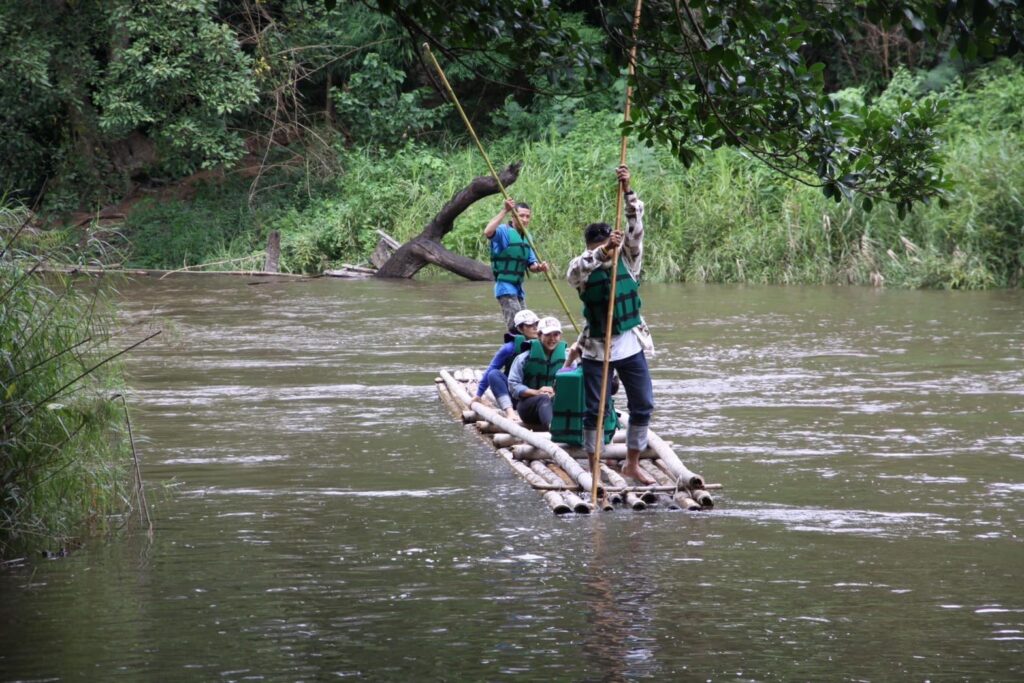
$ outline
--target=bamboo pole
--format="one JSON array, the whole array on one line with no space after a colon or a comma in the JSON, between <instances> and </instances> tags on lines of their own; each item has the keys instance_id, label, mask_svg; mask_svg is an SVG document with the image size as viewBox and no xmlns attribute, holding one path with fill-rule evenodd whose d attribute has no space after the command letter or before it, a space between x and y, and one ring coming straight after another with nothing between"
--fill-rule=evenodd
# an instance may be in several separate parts
<instances>
[{"instance_id":1,"label":"bamboo pole","mask_svg":"<svg viewBox=\"0 0 1024 683\"><path fill-rule=\"evenodd\" d=\"M566 503L572 507L573 511L579 514L588 514L592 511L590 506L572 491L564 491L562 494L565 498ZM533 461L530 465L530 469L549 483L553 484L561 482L561 479L544 464L538 461Z\"/></svg>"},{"instance_id":2,"label":"bamboo pole","mask_svg":"<svg viewBox=\"0 0 1024 683\"><path fill-rule=\"evenodd\" d=\"M647 504L632 491L626 490L624 493L625 504L635 511L646 510ZM602 471L614 487L626 487L627 483L623 477L617 472L608 467L603 465Z\"/></svg>"},{"instance_id":3,"label":"bamboo pole","mask_svg":"<svg viewBox=\"0 0 1024 683\"><path fill-rule=\"evenodd\" d=\"M437 388L440 398L445 406L454 417L456 417L460 414L461 410L452 397L447 387L443 384L438 384Z\"/></svg>"},{"instance_id":4,"label":"bamboo pole","mask_svg":"<svg viewBox=\"0 0 1024 683\"><path fill-rule=\"evenodd\" d=\"M446 91L463 122L467 130L485 161L505 200L512 199L506 189L474 130L443 70L431 51L428 43L424 43L423 48L434 67ZM545 261L537 248L531 235L521 223L517 211L512 211L513 222L517 230L525 239L540 261ZM549 272L545 270L544 274L575 330L578 335L581 331L573 316L553 280Z\"/></svg>"},{"instance_id":5,"label":"bamboo pole","mask_svg":"<svg viewBox=\"0 0 1024 683\"><path fill-rule=\"evenodd\" d=\"M692 496L702 508L714 508L714 500L710 493L705 489L702 488L692 489Z\"/></svg>"},{"instance_id":6,"label":"bamboo pole","mask_svg":"<svg viewBox=\"0 0 1024 683\"><path fill-rule=\"evenodd\" d=\"M604 338L604 356L602 370L600 401L598 406L597 425L598 438L595 439L595 451L591 459L592 478L595 483L591 493L592 503L596 503L597 493L596 482L599 476L603 440L602 427L604 423L605 407L610 366L611 342L616 293L617 275L620 246L613 249L608 308L606 315L606 326ZM632 92L631 82L635 72L637 38L641 13L642 0L637 0L633 20L633 43L630 49L627 86L625 96L624 123L629 124ZM624 195L623 182L618 182L615 222L615 231L621 230ZM619 166L625 165L628 138L624 134L621 139Z\"/></svg>"},{"instance_id":7,"label":"bamboo pole","mask_svg":"<svg viewBox=\"0 0 1024 683\"><path fill-rule=\"evenodd\" d=\"M537 449L528 444L521 444L513 447L513 452L516 458L522 460L544 459L548 457L544 450ZM627 453L627 447L623 444L608 444L602 455L602 460L625 460ZM649 447L640 453L640 459L652 459L660 457L658 453ZM568 454L578 459L586 459L586 453L576 448L566 449Z\"/></svg>"},{"instance_id":8,"label":"bamboo pole","mask_svg":"<svg viewBox=\"0 0 1024 683\"><path fill-rule=\"evenodd\" d=\"M673 498L684 510L693 511L701 510L701 506L690 496L688 491L685 487L681 488L676 487ZM664 484L671 484L672 480L671 476L668 472L661 469L657 466L664 463L659 460L652 463L641 463L649 473L653 475L658 482Z\"/></svg>"},{"instance_id":9,"label":"bamboo pole","mask_svg":"<svg viewBox=\"0 0 1024 683\"><path fill-rule=\"evenodd\" d=\"M513 436L502 431L502 432L493 434L493 442L496 447L507 448L519 443L519 440L514 437ZM491 423L484 423L489 425ZM495 429L501 429L496 427L495 427Z\"/></svg>"},{"instance_id":10,"label":"bamboo pole","mask_svg":"<svg viewBox=\"0 0 1024 683\"><path fill-rule=\"evenodd\" d=\"M665 465L674 479L689 488L704 488L704 481L701 476L689 470L681 461L668 444L662 438L652 431L648 431L648 448L653 450ZM623 416L619 419L628 425L628 416Z\"/></svg>"},{"instance_id":11,"label":"bamboo pole","mask_svg":"<svg viewBox=\"0 0 1024 683\"><path fill-rule=\"evenodd\" d=\"M504 417L498 411L474 402L472 408L481 418L502 428L508 433L533 446L546 451L557 464L561 467L585 490L589 490L596 484L591 481L591 474L582 468L566 451L549 440ZM468 407L470 398L464 387L446 371L442 370L440 374L451 394ZM598 490L604 491L597 482Z\"/></svg>"},{"instance_id":12,"label":"bamboo pole","mask_svg":"<svg viewBox=\"0 0 1024 683\"><path fill-rule=\"evenodd\" d=\"M518 475L538 490L543 490L542 498L556 515L566 514L573 511L571 506L567 504L562 495L554 490L544 490L545 480L523 464L514 460L510 452L506 449L498 449L498 453L512 468Z\"/></svg>"}]
</instances>

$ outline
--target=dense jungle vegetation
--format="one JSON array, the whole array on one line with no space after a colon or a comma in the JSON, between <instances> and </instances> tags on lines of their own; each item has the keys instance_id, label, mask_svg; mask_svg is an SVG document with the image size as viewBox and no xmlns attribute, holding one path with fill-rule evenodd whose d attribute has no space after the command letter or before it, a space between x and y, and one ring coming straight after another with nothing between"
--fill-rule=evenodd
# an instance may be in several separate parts
<instances>
[{"instance_id":1,"label":"dense jungle vegetation","mask_svg":"<svg viewBox=\"0 0 1024 683\"><path fill-rule=\"evenodd\" d=\"M486 169L421 59L419 41L435 40L449 76L496 164L526 161L512 194L536 206L535 237L544 256L562 265L577 248L580 225L611 216L624 86L624 50L633 4L543 3L454 3L443 13L424 3L381 2L160 0L151 2L58 2L59 12L30 3L10 3L0 14L0 28L13 39L0 49L4 76L0 91L5 131L0 169L7 200L34 206L45 225L76 223L89 232L92 216L125 217L110 238L120 240L129 265L162 268L212 262L236 269L255 266L269 230L281 231L284 269L311 272L344 262L364 263L381 229L402 240L417 232L449 196ZM1017 53L1024 23L1016 2L951 3L939 12L928 3L853 2L847 11L765 3L691 3L708 62L694 63L689 85L673 90L672 80L688 75L664 46L693 32L682 25L677 36L656 21L677 18L678 3L650 1L641 27L636 119L629 156L654 229L647 277L671 281L882 284L891 286L983 288L1020 285L1022 264L1021 67L1000 55ZM455 252L486 259L480 228L500 205L496 197L467 211L444 243ZM723 71L722 84L743 83L748 75L770 80L812 115L771 117L777 94L749 88L726 94L702 69Z\"/></svg>"},{"instance_id":2,"label":"dense jungle vegetation","mask_svg":"<svg viewBox=\"0 0 1024 683\"><path fill-rule=\"evenodd\" d=\"M12 537L65 538L84 521L106 518L124 472L121 418L99 388L117 384L117 374L92 373L60 389L95 360L107 321L76 286L29 276L45 261L169 268L208 263L219 269L258 268L269 232L281 233L283 269L305 273L366 260L382 230L401 240L414 236L453 193L487 170L422 57L421 44L430 42L496 165L525 162L511 194L534 205L533 237L558 271L580 247L580 229L586 222L612 219L620 135L628 132L635 186L648 205L647 278L669 281L850 284L953 288L1019 287L1024 273L1023 13L1016 0L815 2L647 0L640 22L633 122L622 128L622 113L634 2L457 2L306 0L12 0L0 5L0 203L3 207L2 305L4 426L0 553ZM472 206L443 241L450 251L486 260L482 227L500 206L497 196Z\"/></svg>"}]
</instances>

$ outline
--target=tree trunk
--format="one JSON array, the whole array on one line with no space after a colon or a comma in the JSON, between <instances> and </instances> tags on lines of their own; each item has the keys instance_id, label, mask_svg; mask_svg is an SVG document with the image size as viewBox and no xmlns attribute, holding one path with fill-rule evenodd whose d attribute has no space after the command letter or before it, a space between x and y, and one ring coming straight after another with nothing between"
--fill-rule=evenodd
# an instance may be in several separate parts
<instances>
[{"instance_id":1,"label":"tree trunk","mask_svg":"<svg viewBox=\"0 0 1024 683\"><path fill-rule=\"evenodd\" d=\"M426 265L435 264L465 278L476 281L493 280L490 266L479 261L453 253L442 246L441 239L454 228L454 220L476 201L499 192L499 185L492 176L482 176L476 178L451 198L441 210L421 232L401 246L376 273L376 277L389 278L411 278ZM522 161L509 166L499 174L502 185L507 187L514 183L522 166Z\"/></svg>"}]
</instances>

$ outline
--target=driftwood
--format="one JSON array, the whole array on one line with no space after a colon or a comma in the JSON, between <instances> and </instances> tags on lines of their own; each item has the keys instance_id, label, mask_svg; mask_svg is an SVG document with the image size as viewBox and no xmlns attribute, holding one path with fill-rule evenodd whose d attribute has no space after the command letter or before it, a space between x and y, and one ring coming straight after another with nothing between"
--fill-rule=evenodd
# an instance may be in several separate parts
<instances>
[{"instance_id":1,"label":"driftwood","mask_svg":"<svg viewBox=\"0 0 1024 683\"><path fill-rule=\"evenodd\" d=\"M482 176L476 178L454 195L420 233L399 247L377 271L376 277L387 278L413 278L425 265L434 264L470 280L485 281L493 279L490 267L482 262L453 253L442 246L441 241L453 228L455 219L477 200L496 194L501 190L493 176ZM519 162L509 166L499 174L502 184L508 188L517 178L523 163Z\"/></svg>"},{"instance_id":2,"label":"driftwood","mask_svg":"<svg viewBox=\"0 0 1024 683\"><path fill-rule=\"evenodd\" d=\"M374 276L377 272L375 268L370 268L348 264L342 264L341 268L337 269L331 269L323 271L323 275L329 277L353 279L364 279Z\"/></svg>"},{"instance_id":3,"label":"driftwood","mask_svg":"<svg viewBox=\"0 0 1024 683\"><path fill-rule=\"evenodd\" d=\"M380 238L375 249L371 254L370 261L377 270L384 265L402 244L386 233L378 229L377 232Z\"/></svg>"}]
</instances>

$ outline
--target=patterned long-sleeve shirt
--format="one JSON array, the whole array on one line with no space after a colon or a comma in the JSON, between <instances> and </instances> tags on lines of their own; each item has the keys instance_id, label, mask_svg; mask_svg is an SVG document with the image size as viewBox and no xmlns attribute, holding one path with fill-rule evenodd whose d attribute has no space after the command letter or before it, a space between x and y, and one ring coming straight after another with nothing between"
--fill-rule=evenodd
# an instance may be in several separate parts
<instances>
[{"instance_id":1,"label":"patterned long-sleeve shirt","mask_svg":"<svg viewBox=\"0 0 1024 683\"><path fill-rule=\"evenodd\" d=\"M620 250L623 261L633 279L638 281L642 266L644 227L643 223L644 205L634 191L625 194L625 209L627 220L627 227ZM641 316L641 323L623 334L612 336L611 360L619 360L630 356L642 350L653 357L654 351L653 340L647 325ZM570 262L567 273L567 281L581 293L585 290L590 275L599 268L611 269L613 261L603 259L602 248L586 250ZM586 323L577 343L581 345L583 358L598 360L604 360L604 330L590 330Z\"/></svg>"}]
</instances>

